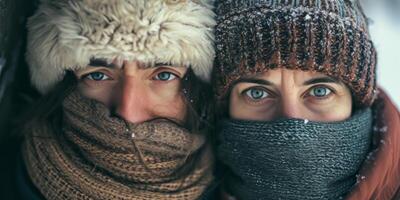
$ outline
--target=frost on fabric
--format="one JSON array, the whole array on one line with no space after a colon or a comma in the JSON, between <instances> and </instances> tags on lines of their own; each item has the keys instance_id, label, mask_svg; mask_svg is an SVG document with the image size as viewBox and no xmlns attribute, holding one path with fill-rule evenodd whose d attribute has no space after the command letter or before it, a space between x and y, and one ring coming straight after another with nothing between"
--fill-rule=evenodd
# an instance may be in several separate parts
<instances>
[{"instance_id":1,"label":"frost on fabric","mask_svg":"<svg viewBox=\"0 0 400 200\"><path fill-rule=\"evenodd\" d=\"M309 120L308 119L304 119L304 124L308 124L309 122Z\"/></svg>"},{"instance_id":2,"label":"frost on fabric","mask_svg":"<svg viewBox=\"0 0 400 200\"><path fill-rule=\"evenodd\" d=\"M379 127L376 126L373 128L374 132L382 133L386 133L387 131L387 126Z\"/></svg>"},{"instance_id":3,"label":"frost on fabric","mask_svg":"<svg viewBox=\"0 0 400 200\"><path fill-rule=\"evenodd\" d=\"M357 182L356 180L356 184L360 183L361 181L365 181L367 177L363 175L357 174L356 176Z\"/></svg>"},{"instance_id":4,"label":"frost on fabric","mask_svg":"<svg viewBox=\"0 0 400 200\"><path fill-rule=\"evenodd\" d=\"M311 20L311 17L308 13L305 17L306 22L307 21Z\"/></svg>"},{"instance_id":5,"label":"frost on fabric","mask_svg":"<svg viewBox=\"0 0 400 200\"><path fill-rule=\"evenodd\" d=\"M369 162L367 163L373 162L375 166L375 162L376 154L378 151L378 149L374 149L373 151L369 152L369 153L366 157L365 162Z\"/></svg>"}]
</instances>

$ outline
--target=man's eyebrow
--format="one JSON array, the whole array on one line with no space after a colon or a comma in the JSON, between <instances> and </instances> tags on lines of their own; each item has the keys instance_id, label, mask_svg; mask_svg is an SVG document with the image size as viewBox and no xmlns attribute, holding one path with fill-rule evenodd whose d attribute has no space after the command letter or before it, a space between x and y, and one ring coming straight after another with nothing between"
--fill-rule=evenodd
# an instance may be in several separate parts
<instances>
[{"instance_id":1,"label":"man's eyebrow","mask_svg":"<svg viewBox=\"0 0 400 200\"><path fill-rule=\"evenodd\" d=\"M104 59L94 58L92 60L91 58L89 65L93 67L100 67L115 68L117 67L116 64L112 63L108 63L107 60Z\"/></svg>"},{"instance_id":2,"label":"man's eyebrow","mask_svg":"<svg viewBox=\"0 0 400 200\"><path fill-rule=\"evenodd\" d=\"M274 85L273 83L269 81L264 79L250 78L242 78L240 79L236 81L235 81L233 85L244 82L247 83L251 83L260 84L272 86Z\"/></svg>"},{"instance_id":3,"label":"man's eyebrow","mask_svg":"<svg viewBox=\"0 0 400 200\"><path fill-rule=\"evenodd\" d=\"M310 85L320 83L335 83L340 84L340 82L336 79L326 76L326 77L313 78L304 82L303 85Z\"/></svg>"},{"instance_id":4,"label":"man's eyebrow","mask_svg":"<svg viewBox=\"0 0 400 200\"><path fill-rule=\"evenodd\" d=\"M174 66L170 63L156 63L155 62L154 67L170 66Z\"/></svg>"}]
</instances>

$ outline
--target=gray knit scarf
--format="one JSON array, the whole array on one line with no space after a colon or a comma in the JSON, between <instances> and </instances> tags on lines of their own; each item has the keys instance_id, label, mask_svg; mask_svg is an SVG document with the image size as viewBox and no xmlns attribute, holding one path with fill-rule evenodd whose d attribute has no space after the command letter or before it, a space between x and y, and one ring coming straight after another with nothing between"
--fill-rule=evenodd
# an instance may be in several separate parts
<instances>
[{"instance_id":1,"label":"gray knit scarf","mask_svg":"<svg viewBox=\"0 0 400 200\"><path fill-rule=\"evenodd\" d=\"M340 122L326 123L295 119L284 119L271 122L239 121L235 120L225 121L221 124L220 143L217 149L219 159L232 171L226 175L225 183L226 189L241 200L258 199L282 199L286 200L311 199L339 199L345 196L356 182L356 175L369 149L371 141L371 123L372 119L370 108L356 112L349 120Z\"/></svg>"},{"instance_id":2,"label":"gray knit scarf","mask_svg":"<svg viewBox=\"0 0 400 200\"><path fill-rule=\"evenodd\" d=\"M108 109L102 104L85 98L75 91L66 98L63 104L64 117L62 127L52 127L47 124L39 124L28 133L23 148L23 157L30 179L46 199L138 199L142 200L167 199L198 199L210 184L213 179L212 171L213 163L211 148L208 144L205 135L191 133L187 130L173 123L162 121L133 124L116 117L111 117ZM58 133L55 129L62 129Z\"/></svg>"}]
</instances>

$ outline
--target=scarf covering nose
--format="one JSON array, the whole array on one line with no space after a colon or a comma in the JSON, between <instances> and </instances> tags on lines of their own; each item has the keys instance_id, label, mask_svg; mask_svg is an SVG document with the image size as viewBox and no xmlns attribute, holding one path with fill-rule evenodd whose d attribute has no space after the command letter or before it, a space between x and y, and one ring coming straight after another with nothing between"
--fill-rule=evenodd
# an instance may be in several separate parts
<instances>
[{"instance_id":1,"label":"scarf covering nose","mask_svg":"<svg viewBox=\"0 0 400 200\"><path fill-rule=\"evenodd\" d=\"M127 122L119 118L111 117L109 111L104 105L81 96L78 92L74 91L63 101L63 125L61 134L56 133L49 125L38 125L27 134L23 149L23 154L28 173L32 181L46 199L198 199L213 179L212 171L213 159L210 146L206 142L206 135L193 134L173 123L162 121L133 124Z\"/></svg>"},{"instance_id":2,"label":"scarf covering nose","mask_svg":"<svg viewBox=\"0 0 400 200\"><path fill-rule=\"evenodd\" d=\"M371 141L371 128L372 120L370 108L357 112L347 121L326 123L297 119L287 119L270 122L241 121L233 120L223 122L220 137L220 144L217 149L220 160L232 170L227 174L225 183L228 191L242 200L257 199L279 199L292 200L304 199L308 200L331 199L340 199L348 193L356 182L356 175L369 149Z\"/></svg>"}]
</instances>

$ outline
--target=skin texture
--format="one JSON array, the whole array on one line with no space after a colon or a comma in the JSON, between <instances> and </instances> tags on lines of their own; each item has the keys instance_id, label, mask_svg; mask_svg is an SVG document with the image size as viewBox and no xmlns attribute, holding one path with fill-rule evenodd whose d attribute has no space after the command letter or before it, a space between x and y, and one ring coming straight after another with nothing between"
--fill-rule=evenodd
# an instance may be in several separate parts
<instances>
[{"instance_id":1,"label":"skin texture","mask_svg":"<svg viewBox=\"0 0 400 200\"><path fill-rule=\"evenodd\" d=\"M321 73L297 70L280 69L282 68L243 78L236 82L231 91L229 109L230 117L234 119L264 121L269 121L281 118L290 118L307 119L312 121L329 122L341 121L347 119L352 114L352 100L351 93L347 86L340 82Z\"/></svg>"},{"instance_id":2,"label":"skin texture","mask_svg":"<svg viewBox=\"0 0 400 200\"><path fill-rule=\"evenodd\" d=\"M140 123L159 118L167 118L181 123L184 120L186 109L185 103L180 91L180 85L181 79L187 71L186 67L174 67L163 64L157 64L156 67L150 67L146 68L143 64L135 61L118 61L108 64L104 61L96 59L92 61L88 67L82 70L74 72L79 80L78 87L81 93L85 96L103 103L118 116L132 123Z\"/></svg>"}]
</instances>

